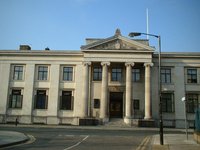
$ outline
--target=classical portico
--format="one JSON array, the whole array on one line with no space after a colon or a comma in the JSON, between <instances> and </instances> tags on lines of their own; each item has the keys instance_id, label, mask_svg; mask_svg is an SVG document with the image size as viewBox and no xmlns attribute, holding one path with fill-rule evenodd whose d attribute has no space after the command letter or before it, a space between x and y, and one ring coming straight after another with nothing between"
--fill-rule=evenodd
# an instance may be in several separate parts
<instances>
[{"instance_id":1,"label":"classical portico","mask_svg":"<svg viewBox=\"0 0 200 150\"><path fill-rule=\"evenodd\" d=\"M134 107L140 112L143 112L143 116L141 113L140 119L142 117L147 120L151 119L151 91L150 86L151 84L150 75L152 63L152 54L154 49L148 45L148 41L142 40L132 40L121 35L120 30L117 30L114 36L104 39L87 39L87 44L81 47L82 51L83 51L85 60L91 62L92 66L95 64L99 64L99 66L102 70L102 79L97 82L93 80L91 84L93 89L91 95L88 97L89 92L87 90L91 83L88 83L88 74L84 71L84 91L88 93L88 94L83 93L84 105L84 110L87 111L86 104L86 99L90 98L91 103L93 99L99 99L100 103L99 109L90 110L95 112L93 116L97 115L101 120L103 122L108 122L110 117L116 117L118 116L123 118L125 123L130 124L132 120L135 117L134 112L135 112ZM139 81L133 81L133 69L139 69L138 75ZM112 80L113 76L117 76L116 73L118 72L113 72L113 70L118 71L120 80L118 81ZM113 113L118 111L121 114L113 115ZM135 106L134 102L136 99L138 102L137 106ZM85 65L85 69L88 69L88 65ZM91 77L93 76L91 71ZM91 109L93 107L91 104ZM86 83L90 84L86 85Z\"/></svg>"}]
</instances>

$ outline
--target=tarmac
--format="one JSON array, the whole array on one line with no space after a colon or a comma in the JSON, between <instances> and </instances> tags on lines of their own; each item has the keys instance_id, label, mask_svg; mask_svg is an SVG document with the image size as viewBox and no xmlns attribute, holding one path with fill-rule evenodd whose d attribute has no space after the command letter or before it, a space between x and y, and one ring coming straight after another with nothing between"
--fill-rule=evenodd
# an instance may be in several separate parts
<instances>
[{"instance_id":1,"label":"tarmac","mask_svg":"<svg viewBox=\"0 0 200 150\"><path fill-rule=\"evenodd\" d=\"M145 146L145 144L142 148L142 150L187 150L200 150L200 144L196 143L193 139L193 135L191 134L188 134L188 140L187 137L185 134L164 134L164 144L162 145L160 145L160 135L157 134L157 135L152 136L151 145L151 147L150 148ZM30 140L30 136L27 135L23 133L10 131L2 131L1 129L0 134L0 148L4 148L9 146L13 146L19 144L28 142ZM144 131L146 129L142 128L134 128L110 127L103 127L95 126L90 127L86 126L79 126L77 127L73 126L69 126L64 128L70 128L91 129L95 129L118 130L142 130ZM63 126L39 126L42 127L46 127L53 128L51 127L58 128L63 128ZM33 126L27 125L22 125L18 127L39 127L36 125L31 125ZM151 129L152 128L147 128L150 130L155 130L155 128ZM1 126L11 126L9 125L0 125ZM193 131L191 129L190 133Z\"/></svg>"}]
</instances>

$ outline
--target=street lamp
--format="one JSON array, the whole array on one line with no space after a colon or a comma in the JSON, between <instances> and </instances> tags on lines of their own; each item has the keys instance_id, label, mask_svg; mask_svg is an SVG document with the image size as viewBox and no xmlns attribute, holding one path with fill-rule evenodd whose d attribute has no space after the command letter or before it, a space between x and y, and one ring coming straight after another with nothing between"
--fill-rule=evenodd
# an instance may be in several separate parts
<instances>
[{"instance_id":1,"label":"street lamp","mask_svg":"<svg viewBox=\"0 0 200 150\"><path fill-rule=\"evenodd\" d=\"M184 106L185 120L185 126L186 138L188 141L188 129L187 125L188 127L187 122L187 117L186 104L186 98L184 97L183 96L181 100L184 102Z\"/></svg>"},{"instance_id":2,"label":"street lamp","mask_svg":"<svg viewBox=\"0 0 200 150\"><path fill-rule=\"evenodd\" d=\"M130 32L129 35L131 37L145 35L156 37L158 39L159 51L159 69L158 74L159 90L159 117L160 115L159 120L160 118L159 122L160 128L159 132L160 136L160 145L163 145L163 126L162 111L162 105L161 92L162 88L161 87L161 36L159 35L150 34L138 32Z\"/></svg>"}]
</instances>

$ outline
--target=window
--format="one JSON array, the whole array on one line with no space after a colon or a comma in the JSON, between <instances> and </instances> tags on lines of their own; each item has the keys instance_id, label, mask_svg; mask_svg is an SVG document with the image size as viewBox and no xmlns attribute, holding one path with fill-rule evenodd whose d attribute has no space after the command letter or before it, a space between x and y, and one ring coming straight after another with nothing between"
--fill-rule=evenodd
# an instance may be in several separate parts
<instances>
[{"instance_id":1,"label":"window","mask_svg":"<svg viewBox=\"0 0 200 150\"><path fill-rule=\"evenodd\" d=\"M22 80L23 78L23 66L14 66L14 70L13 79L16 80Z\"/></svg>"},{"instance_id":2,"label":"window","mask_svg":"<svg viewBox=\"0 0 200 150\"><path fill-rule=\"evenodd\" d=\"M164 112L168 112L169 113L174 112L174 97L173 93L162 93L161 97L162 101L162 111Z\"/></svg>"},{"instance_id":3,"label":"window","mask_svg":"<svg viewBox=\"0 0 200 150\"><path fill-rule=\"evenodd\" d=\"M9 108L22 108L22 105L23 95L21 95L21 90L17 90L13 89L12 92L12 94L10 96Z\"/></svg>"},{"instance_id":4,"label":"window","mask_svg":"<svg viewBox=\"0 0 200 150\"><path fill-rule=\"evenodd\" d=\"M94 99L94 107L95 109L99 109L100 107L100 99Z\"/></svg>"},{"instance_id":5,"label":"window","mask_svg":"<svg viewBox=\"0 0 200 150\"><path fill-rule=\"evenodd\" d=\"M102 69L99 65L98 68L96 65L93 69L93 81L101 81L102 79Z\"/></svg>"},{"instance_id":6,"label":"window","mask_svg":"<svg viewBox=\"0 0 200 150\"><path fill-rule=\"evenodd\" d=\"M73 102L72 91L62 91L62 95L60 99L61 100L60 103L60 109L63 110L73 110Z\"/></svg>"},{"instance_id":7,"label":"window","mask_svg":"<svg viewBox=\"0 0 200 150\"><path fill-rule=\"evenodd\" d=\"M48 101L48 96L46 94L46 90L37 90L37 94L35 98L35 109L47 109Z\"/></svg>"},{"instance_id":8,"label":"window","mask_svg":"<svg viewBox=\"0 0 200 150\"><path fill-rule=\"evenodd\" d=\"M63 80L66 81L72 81L73 79L73 67L63 67Z\"/></svg>"},{"instance_id":9,"label":"window","mask_svg":"<svg viewBox=\"0 0 200 150\"><path fill-rule=\"evenodd\" d=\"M164 83L171 83L171 69L162 68L161 71L161 82Z\"/></svg>"},{"instance_id":10,"label":"window","mask_svg":"<svg viewBox=\"0 0 200 150\"><path fill-rule=\"evenodd\" d=\"M48 78L48 66L38 66L38 80L47 80Z\"/></svg>"},{"instance_id":11,"label":"window","mask_svg":"<svg viewBox=\"0 0 200 150\"><path fill-rule=\"evenodd\" d=\"M186 106L187 108L187 112L190 113L194 113L196 108L198 108L198 94L187 94L186 98L187 96L187 102L186 100L187 104Z\"/></svg>"},{"instance_id":12,"label":"window","mask_svg":"<svg viewBox=\"0 0 200 150\"><path fill-rule=\"evenodd\" d=\"M197 83L197 69L187 69L187 83Z\"/></svg>"},{"instance_id":13,"label":"window","mask_svg":"<svg viewBox=\"0 0 200 150\"><path fill-rule=\"evenodd\" d=\"M134 110L139 110L140 108L140 101L138 99L134 99L133 102L133 106Z\"/></svg>"},{"instance_id":14,"label":"window","mask_svg":"<svg viewBox=\"0 0 200 150\"><path fill-rule=\"evenodd\" d=\"M132 81L136 82L140 81L140 69L132 69Z\"/></svg>"},{"instance_id":15,"label":"window","mask_svg":"<svg viewBox=\"0 0 200 150\"><path fill-rule=\"evenodd\" d=\"M112 76L111 80L114 81L121 81L122 79L122 69L120 68L112 68Z\"/></svg>"}]
</instances>

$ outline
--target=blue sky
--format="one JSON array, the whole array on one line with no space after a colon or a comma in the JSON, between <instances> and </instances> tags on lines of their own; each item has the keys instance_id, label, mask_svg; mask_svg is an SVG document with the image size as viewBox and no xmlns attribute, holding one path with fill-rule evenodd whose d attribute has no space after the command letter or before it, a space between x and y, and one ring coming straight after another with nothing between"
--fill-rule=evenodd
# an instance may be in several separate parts
<instances>
[{"instance_id":1,"label":"blue sky","mask_svg":"<svg viewBox=\"0 0 200 150\"><path fill-rule=\"evenodd\" d=\"M106 38L114 35L116 28L120 28L122 35L128 37L128 32L146 32L146 10L148 7L149 13L149 33L161 35L162 41L162 51L188 52L195 51L200 51L199 45L200 41L200 0L0 0L0 49L18 49L20 44L28 44L34 49L39 50L48 47L53 50L80 50L80 46L85 44L85 38ZM158 40L154 38L150 38L150 44L156 46ZM140 38L146 38L145 36Z\"/></svg>"}]
</instances>

